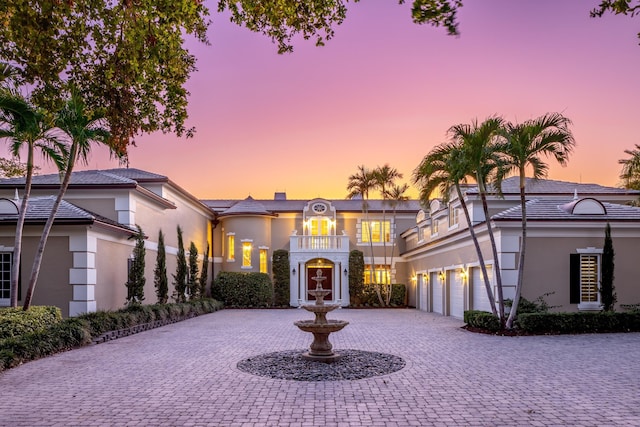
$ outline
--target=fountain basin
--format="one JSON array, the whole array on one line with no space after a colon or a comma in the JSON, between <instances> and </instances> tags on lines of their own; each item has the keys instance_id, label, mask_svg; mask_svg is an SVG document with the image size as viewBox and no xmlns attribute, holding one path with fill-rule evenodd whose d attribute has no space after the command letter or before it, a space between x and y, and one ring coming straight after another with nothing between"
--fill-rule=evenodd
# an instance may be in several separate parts
<instances>
[{"instance_id":1,"label":"fountain basin","mask_svg":"<svg viewBox=\"0 0 640 427\"><path fill-rule=\"evenodd\" d=\"M340 320L335 320L331 319L326 321L328 323L319 324L312 320L303 320L294 322L294 325L301 329L301 330L305 332L318 333L326 333L326 334L339 331L349 324L349 322Z\"/></svg>"}]
</instances>

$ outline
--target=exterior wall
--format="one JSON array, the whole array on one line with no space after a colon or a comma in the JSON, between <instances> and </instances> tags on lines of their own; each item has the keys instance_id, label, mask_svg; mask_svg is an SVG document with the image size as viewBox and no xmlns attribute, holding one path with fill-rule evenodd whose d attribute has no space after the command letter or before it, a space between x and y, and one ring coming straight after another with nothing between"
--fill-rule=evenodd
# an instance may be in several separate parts
<instances>
[{"instance_id":1,"label":"exterior wall","mask_svg":"<svg viewBox=\"0 0 640 427\"><path fill-rule=\"evenodd\" d=\"M545 293L554 292L554 294L544 297L545 301L552 306L557 306L554 311L578 311L577 304L570 304L569 292L570 292L569 254L576 253L577 248L593 247L602 249L604 244L604 230L598 230L602 236L553 238L549 237L531 238L527 239L527 250L525 264L525 281L523 287L522 296L529 300L534 300ZM615 254L614 286L618 301L617 308L622 304L634 304L640 302L640 289L638 282L636 269L638 262L637 250L640 238L636 237L624 237L612 235Z\"/></svg>"},{"instance_id":2,"label":"exterior wall","mask_svg":"<svg viewBox=\"0 0 640 427\"><path fill-rule=\"evenodd\" d=\"M95 263L98 279L95 288L95 297L97 304L97 310L115 310L123 307L126 300L127 290L125 285L127 280L127 262L133 250L134 244L134 240L115 241L97 240L97 254ZM146 263L145 273L148 273L149 254L145 258ZM147 283L153 280L153 272L150 276L147 274ZM149 302L147 290L145 287L145 303Z\"/></svg>"},{"instance_id":3,"label":"exterior wall","mask_svg":"<svg viewBox=\"0 0 640 427\"><path fill-rule=\"evenodd\" d=\"M225 252L222 265L223 271L234 272L259 272L259 247L268 247L268 258L271 258L274 249L280 249L272 247L271 232L271 217L261 216L234 216L223 218L221 222L225 238L225 246L227 243L227 233L234 233L235 247L235 260L228 259L228 248L225 247ZM252 249L251 267L242 267L242 245L243 241L251 241Z\"/></svg>"},{"instance_id":4,"label":"exterior wall","mask_svg":"<svg viewBox=\"0 0 640 427\"><path fill-rule=\"evenodd\" d=\"M65 195L65 200L69 202L85 209L91 212L98 214L114 221L118 221L118 215L115 209L115 196L107 197L104 194L98 193L99 197L90 197L86 194L82 194L82 195L72 192L68 195Z\"/></svg>"}]
</instances>

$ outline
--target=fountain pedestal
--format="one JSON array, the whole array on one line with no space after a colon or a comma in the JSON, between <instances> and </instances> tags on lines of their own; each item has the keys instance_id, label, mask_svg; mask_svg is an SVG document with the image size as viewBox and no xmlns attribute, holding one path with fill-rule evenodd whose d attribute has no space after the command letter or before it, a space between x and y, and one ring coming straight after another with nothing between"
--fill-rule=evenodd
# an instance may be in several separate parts
<instances>
[{"instance_id":1,"label":"fountain pedestal","mask_svg":"<svg viewBox=\"0 0 640 427\"><path fill-rule=\"evenodd\" d=\"M326 314L340 307L340 304L325 304L324 297L332 291L322 288L321 282L327 279L322 274L322 270L318 269L315 277L311 277L316 283L316 289L307 291L310 295L314 296L316 300L314 304L303 305L302 308L315 314L315 320L305 320L294 322L294 324L303 331L312 333L314 338L309 351L302 354L305 359L328 363L336 361L342 356L333 352L332 345L329 340L329 335L333 332L341 331L349 322L338 320L326 320Z\"/></svg>"}]
</instances>

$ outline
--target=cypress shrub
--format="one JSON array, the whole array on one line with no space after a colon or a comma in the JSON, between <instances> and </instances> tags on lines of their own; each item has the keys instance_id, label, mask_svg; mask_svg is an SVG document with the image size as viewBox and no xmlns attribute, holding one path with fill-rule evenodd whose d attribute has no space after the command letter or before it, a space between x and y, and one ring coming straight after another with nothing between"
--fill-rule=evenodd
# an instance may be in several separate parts
<instances>
[{"instance_id":1,"label":"cypress shrub","mask_svg":"<svg viewBox=\"0 0 640 427\"><path fill-rule=\"evenodd\" d=\"M154 271L154 283L156 291L157 300L159 304L166 304L168 300L168 281L166 267L166 251L163 232L160 229L158 237L158 249L155 268Z\"/></svg>"},{"instance_id":2,"label":"cypress shrub","mask_svg":"<svg viewBox=\"0 0 640 427\"><path fill-rule=\"evenodd\" d=\"M133 253L133 259L128 274L128 279L126 284L127 290L126 305L134 305L141 304L144 299L144 286L146 282L145 273L145 258L146 252L144 244L144 235L140 225L137 226L138 232L135 237L136 241Z\"/></svg>"},{"instance_id":3,"label":"cypress shrub","mask_svg":"<svg viewBox=\"0 0 640 427\"><path fill-rule=\"evenodd\" d=\"M273 252L272 259L273 284L274 300L274 305L279 307L282 306L288 306L290 299L290 267L289 254L287 250L281 249Z\"/></svg>"},{"instance_id":4,"label":"cypress shrub","mask_svg":"<svg viewBox=\"0 0 640 427\"><path fill-rule=\"evenodd\" d=\"M174 280L174 291L173 297L176 303L186 302L186 297L188 269L184 247L183 240L182 230L180 226L177 226L178 245L177 262L176 272L173 276Z\"/></svg>"},{"instance_id":5,"label":"cypress shrub","mask_svg":"<svg viewBox=\"0 0 640 427\"><path fill-rule=\"evenodd\" d=\"M189 299L192 300L198 299L200 296L199 294L200 284L198 280L198 275L199 271L198 266L198 251L195 244L192 240L190 244L188 262L188 271L189 271L187 283L187 291L189 295Z\"/></svg>"},{"instance_id":6,"label":"cypress shrub","mask_svg":"<svg viewBox=\"0 0 640 427\"><path fill-rule=\"evenodd\" d=\"M206 286L208 278L208 263L209 253L210 247L207 241L206 249L203 255L203 260L200 274L199 283L199 294L203 299L206 295Z\"/></svg>"}]
</instances>

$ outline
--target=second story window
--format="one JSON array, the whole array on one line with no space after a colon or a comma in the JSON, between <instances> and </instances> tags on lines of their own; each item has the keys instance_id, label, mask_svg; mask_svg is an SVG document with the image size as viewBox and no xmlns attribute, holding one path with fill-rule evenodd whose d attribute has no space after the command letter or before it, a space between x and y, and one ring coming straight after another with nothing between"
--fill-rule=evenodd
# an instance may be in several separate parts
<instances>
[{"instance_id":1,"label":"second story window","mask_svg":"<svg viewBox=\"0 0 640 427\"><path fill-rule=\"evenodd\" d=\"M449 208L449 227L453 227L458 225L459 221L459 209L456 208L451 206Z\"/></svg>"},{"instance_id":2,"label":"second story window","mask_svg":"<svg viewBox=\"0 0 640 427\"><path fill-rule=\"evenodd\" d=\"M438 235L439 227L439 221L436 219L432 219L431 228L431 234L432 236L436 236Z\"/></svg>"},{"instance_id":3,"label":"second story window","mask_svg":"<svg viewBox=\"0 0 640 427\"><path fill-rule=\"evenodd\" d=\"M390 242L390 221L370 220L372 221L362 221L361 240L362 242L369 243L369 242L376 243Z\"/></svg>"}]
</instances>

